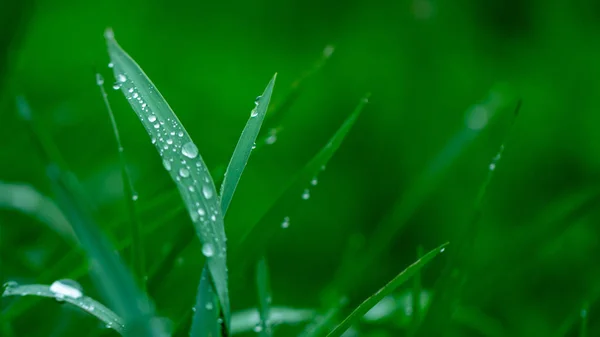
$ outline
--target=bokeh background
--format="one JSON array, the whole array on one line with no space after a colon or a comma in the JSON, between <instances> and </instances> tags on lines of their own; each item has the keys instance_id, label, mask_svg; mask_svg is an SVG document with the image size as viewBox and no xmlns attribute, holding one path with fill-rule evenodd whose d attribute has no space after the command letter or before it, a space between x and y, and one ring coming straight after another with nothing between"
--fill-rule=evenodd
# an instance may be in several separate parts
<instances>
[{"instance_id":1,"label":"bokeh background","mask_svg":"<svg viewBox=\"0 0 600 337\"><path fill-rule=\"evenodd\" d=\"M338 268L378 245L372 239L380 223L405 199L414 197L407 193L440 159L444 168L391 242L347 292L351 304L359 302L416 259L419 245L428 250L444 242L472 242L455 259L467 277L463 288L454 295L463 314L426 322L444 328L431 336L578 336L581 313L587 314L589 337L600 333L596 300L600 278L598 255L600 140L600 4L595 1L518 1L356 0L339 2L305 1L140 1L4 0L0 7L0 181L7 183L23 183L51 196L43 160L14 102L22 95L95 206L96 220L115 243L129 235L116 143L94 76L96 70L111 79L103 34L106 27L112 27L119 42L153 80L191 134L209 167L218 168L227 163L255 99L276 71L278 75L272 104L282 103L293 91L299 94L287 112L265 123L281 129L274 144L260 148L251 158L226 219L227 235L239 236L246 224L256 222L294 175L323 145L368 91L372 94L367 107L305 201L298 197L298 211L290 215L290 228L280 230L267 247L275 305L319 309L323 304L323 291L335 279ZM165 256L178 233L191 225L146 133L119 91L109 91L145 224L162 222L147 238L148 264ZM56 267L73 247L39 221L13 209L0 210L0 282L48 283L70 271ZM114 334L86 315L46 299L15 317L6 318L16 301L34 301L28 298L2 298L3 331L8 336L93 336ZM151 291L161 315L176 322L184 309L191 306L202 263L195 260L201 246L196 243L174 258L173 266L152 283ZM501 101L495 118L485 123L477 138L457 145L451 142L470 130L470 113L493 99ZM257 305L252 275L231 280L233 310L242 310ZM392 320L355 327L354 334L369 336L403 336L408 329ZM452 261L450 253L428 266L421 278L424 289L445 289L436 282ZM468 227L476 211L476 196L502 143L505 147L481 206L481 217L474 228ZM78 279L90 295L97 294L87 275ZM513 127L509 127L518 98L523 104ZM174 218L156 220L173 209L180 210ZM83 264L82 254L76 254L72 269ZM280 331L280 335L295 335L300 327ZM336 50L321 66L324 51ZM304 78L297 92L293 84Z\"/></svg>"}]
</instances>

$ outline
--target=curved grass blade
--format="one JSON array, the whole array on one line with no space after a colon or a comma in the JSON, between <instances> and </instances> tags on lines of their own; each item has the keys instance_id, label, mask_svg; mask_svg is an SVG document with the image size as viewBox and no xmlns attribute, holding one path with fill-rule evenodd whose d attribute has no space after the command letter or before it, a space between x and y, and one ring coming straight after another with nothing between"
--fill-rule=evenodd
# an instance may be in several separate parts
<instances>
[{"instance_id":1,"label":"curved grass blade","mask_svg":"<svg viewBox=\"0 0 600 337\"><path fill-rule=\"evenodd\" d=\"M255 330L259 332L259 336L266 337L272 336L272 331L270 319L270 307L272 300L271 292L269 282L269 273L266 259L264 256L257 262L256 275L257 288L259 303L259 307L260 321Z\"/></svg>"},{"instance_id":2,"label":"curved grass blade","mask_svg":"<svg viewBox=\"0 0 600 337\"><path fill-rule=\"evenodd\" d=\"M232 265L239 266L241 270L258 257L256 254L261 254L268 240L279 227L291 210L297 206L301 196L306 195L306 189L321 171L335 153L350 130L368 101L369 94L366 94L360 101L355 110L351 113L329 141L311 160L297 175L287 189L261 219L258 223L253 226L247 228L245 232L232 246L235 249L232 254L232 258L234 262Z\"/></svg>"},{"instance_id":3,"label":"curved grass blade","mask_svg":"<svg viewBox=\"0 0 600 337\"><path fill-rule=\"evenodd\" d=\"M0 209L11 209L19 211L36 219L45 224L52 230L70 242L76 242L76 238L71 226L62 212L54 202L29 185L21 183L8 183L0 181Z\"/></svg>"},{"instance_id":4,"label":"curved grass blade","mask_svg":"<svg viewBox=\"0 0 600 337\"><path fill-rule=\"evenodd\" d=\"M255 102L256 105L251 112L250 117L245 127L242 132L225 173L223 182L220 191L221 212L225 215L228 208L236 188L253 149L268 108L272 93L277 74L275 74L268 84L262 95L258 97Z\"/></svg>"},{"instance_id":5,"label":"curved grass blade","mask_svg":"<svg viewBox=\"0 0 600 337\"><path fill-rule=\"evenodd\" d=\"M371 296L364 301L356 308L337 326L326 337L337 337L342 335L353 324L357 322L373 307L386 296L390 294L412 276L424 267L428 263L440 253L443 252L448 243L446 243L429 252L395 277L388 283Z\"/></svg>"},{"instance_id":6,"label":"curved grass blade","mask_svg":"<svg viewBox=\"0 0 600 337\"><path fill-rule=\"evenodd\" d=\"M161 337L166 335L166 329L153 316L153 307L150 301L137 287L135 281L105 237L100 231L93 220L87 207L80 196L79 186L74 176L62 171L57 167L52 165L48 169L48 173L59 204L72 225L82 247L86 252L90 261L93 279L116 312L123 318L127 327L126 336L152 336Z\"/></svg>"},{"instance_id":7,"label":"curved grass blade","mask_svg":"<svg viewBox=\"0 0 600 337\"><path fill-rule=\"evenodd\" d=\"M219 313L218 302L211 285L208 270L204 267L201 277L197 294L196 303L194 309L194 313L189 337L221 337L221 325L219 322Z\"/></svg>"},{"instance_id":8,"label":"curved grass blade","mask_svg":"<svg viewBox=\"0 0 600 337\"><path fill-rule=\"evenodd\" d=\"M105 34L112 67L117 82L115 86L120 88L150 136L162 159L164 166L175 183L187 209L203 248L212 280L212 284L216 289L227 328L229 324L230 312L227 279L226 256L226 240L222 214L213 180L196 146L177 117L156 87L137 64L118 44L114 37L112 30L108 29Z\"/></svg>"},{"instance_id":9,"label":"curved grass blade","mask_svg":"<svg viewBox=\"0 0 600 337\"><path fill-rule=\"evenodd\" d=\"M135 271L135 275L138 283L144 291L146 289L144 278L146 274L143 244L141 233L141 225L137 213L135 202L137 195L134 191L132 180L128 172L125 158L124 151L116 121L105 90L103 86L105 81L98 72L96 75L96 83L100 89L103 100L110 119L113 131L118 148L119 158L121 170L121 175L127 207L129 213L132 239L131 244L131 259L132 265Z\"/></svg>"},{"instance_id":10,"label":"curved grass blade","mask_svg":"<svg viewBox=\"0 0 600 337\"><path fill-rule=\"evenodd\" d=\"M53 286L39 284L21 285L14 282L8 282L1 297L16 296L32 296L52 298L58 301L63 301L71 304L94 316L106 324L106 326L115 330L123 336L125 332L125 325L122 318L102 304L91 298L80 294L80 296L68 296L51 290Z\"/></svg>"}]
</instances>

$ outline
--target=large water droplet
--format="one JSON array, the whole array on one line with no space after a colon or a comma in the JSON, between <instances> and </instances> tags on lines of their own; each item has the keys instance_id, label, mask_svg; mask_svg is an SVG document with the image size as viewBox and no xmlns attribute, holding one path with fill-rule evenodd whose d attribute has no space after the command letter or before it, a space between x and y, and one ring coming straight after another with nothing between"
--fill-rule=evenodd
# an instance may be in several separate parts
<instances>
[{"instance_id":1,"label":"large water droplet","mask_svg":"<svg viewBox=\"0 0 600 337\"><path fill-rule=\"evenodd\" d=\"M202 192L205 198L207 199L211 199L213 195L212 189L208 185L204 184L202 188Z\"/></svg>"},{"instance_id":2,"label":"large water droplet","mask_svg":"<svg viewBox=\"0 0 600 337\"><path fill-rule=\"evenodd\" d=\"M189 158L196 158L198 155L198 149L194 143L192 142L188 142L182 146L182 150L181 151L183 155Z\"/></svg>"},{"instance_id":3,"label":"large water droplet","mask_svg":"<svg viewBox=\"0 0 600 337\"><path fill-rule=\"evenodd\" d=\"M154 123L157 119L158 118L154 115L149 115L147 119L148 119L149 122Z\"/></svg>"},{"instance_id":4,"label":"large water droplet","mask_svg":"<svg viewBox=\"0 0 600 337\"><path fill-rule=\"evenodd\" d=\"M163 160L163 164L166 170L169 171L171 170L171 162L169 160L165 159Z\"/></svg>"},{"instance_id":5,"label":"large water droplet","mask_svg":"<svg viewBox=\"0 0 600 337\"><path fill-rule=\"evenodd\" d=\"M211 243L207 243L202 246L202 254L207 257L212 257L214 254L214 248L212 244Z\"/></svg>"},{"instance_id":6,"label":"large water droplet","mask_svg":"<svg viewBox=\"0 0 600 337\"><path fill-rule=\"evenodd\" d=\"M49 289L54 293L57 299L63 299L64 297L68 297L76 299L82 297L83 295L81 286L74 280L64 279L53 282Z\"/></svg>"},{"instance_id":7,"label":"large water droplet","mask_svg":"<svg viewBox=\"0 0 600 337\"><path fill-rule=\"evenodd\" d=\"M258 114L257 107L255 107L251 112L251 117L253 118L257 116Z\"/></svg>"},{"instance_id":8,"label":"large water droplet","mask_svg":"<svg viewBox=\"0 0 600 337\"><path fill-rule=\"evenodd\" d=\"M188 169L186 168L181 168L179 171L179 175L184 178L189 177L190 173Z\"/></svg>"}]
</instances>

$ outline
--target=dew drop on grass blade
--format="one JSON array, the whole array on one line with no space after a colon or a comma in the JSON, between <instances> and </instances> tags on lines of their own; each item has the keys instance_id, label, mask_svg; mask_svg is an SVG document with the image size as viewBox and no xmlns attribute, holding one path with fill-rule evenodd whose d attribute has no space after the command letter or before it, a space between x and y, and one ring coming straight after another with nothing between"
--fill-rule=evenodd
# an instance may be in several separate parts
<instances>
[{"instance_id":1,"label":"dew drop on grass blade","mask_svg":"<svg viewBox=\"0 0 600 337\"><path fill-rule=\"evenodd\" d=\"M369 94L367 94L360 101L354 111L350 114L328 142L305 166L296 176L285 191L269 209L257 223L245 229L245 233L230 245L234 250L232 254L232 266L236 266L237 271L244 270L248 264L258 258L263 250L268 240L276 230L280 229L282 223L294 208L298 206L299 202L307 187L312 186L311 182L320 173L339 147L347 134L350 130L368 101Z\"/></svg>"},{"instance_id":2,"label":"dew drop on grass blade","mask_svg":"<svg viewBox=\"0 0 600 337\"><path fill-rule=\"evenodd\" d=\"M357 307L338 325L326 337L337 337L342 336L343 333L355 323L359 321L366 313L385 297L390 294L431 261L435 257L442 252L449 243L445 243L429 252L400 273L384 286L371 296L364 301Z\"/></svg>"},{"instance_id":3,"label":"dew drop on grass blade","mask_svg":"<svg viewBox=\"0 0 600 337\"><path fill-rule=\"evenodd\" d=\"M93 279L115 312L123 318L127 328L125 332L126 336L150 336L161 337L166 335L166 329L160 322L153 317L153 306L149 299L138 289L133 277L97 226L85 202L76 178L67 172L62 171L56 166L51 164L47 170L58 204L71 224L83 249L87 254L90 262Z\"/></svg>"},{"instance_id":4,"label":"dew drop on grass blade","mask_svg":"<svg viewBox=\"0 0 600 337\"><path fill-rule=\"evenodd\" d=\"M204 268L201 277L197 293L196 303L193 309L194 315L193 313L192 324L189 336L192 337L221 337L221 326L219 316L219 303L212 289L210 282L210 278L206 268Z\"/></svg>"},{"instance_id":5,"label":"dew drop on grass blade","mask_svg":"<svg viewBox=\"0 0 600 337\"><path fill-rule=\"evenodd\" d=\"M222 214L213 180L195 144L171 108L155 86L139 66L118 44L111 29L107 29L105 36L116 82L115 87L121 90L144 126L160 155L163 165L175 183L183 200L198 236L205 250L214 252L207 257L207 263L214 286L218 295L226 326L228 328L230 314L227 281L226 254L226 240Z\"/></svg>"},{"instance_id":6,"label":"dew drop on grass blade","mask_svg":"<svg viewBox=\"0 0 600 337\"><path fill-rule=\"evenodd\" d=\"M228 208L238 183L252 151L255 146L255 143L268 108L277 74L275 74L268 84L262 95L257 97L254 108L252 110L246 125L242 132L225 173L220 192L221 208L223 214L226 214Z\"/></svg>"},{"instance_id":7,"label":"dew drop on grass blade","mask_svg":"<svg viewBox=\"0 0 600 337\"><path fill-rule=\"evenodd\" d=\"M2 297L15 296L32 296L52 298L58 301L69 303L98 318L109 328L111 328L123 335L125 326L122 318L121 318L101 303L83 294L80 289L76 288L62 280L55 282L51 285L32 284L24 285L20 285L15 282L8 282L5 287Z\"/></svg>"}]
</instances>

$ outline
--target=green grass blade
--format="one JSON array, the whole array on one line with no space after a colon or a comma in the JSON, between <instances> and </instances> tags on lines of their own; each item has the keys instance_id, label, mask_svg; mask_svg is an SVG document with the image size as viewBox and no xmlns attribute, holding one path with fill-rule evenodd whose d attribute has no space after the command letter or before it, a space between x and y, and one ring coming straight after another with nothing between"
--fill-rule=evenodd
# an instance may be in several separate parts
<instances>
[{"instance_id":1,"label":"green grass blade","mask_svg":"<svg viewBox=\"0 0 600 337\"><path fill-rule=\"evenodd\" d=\"M300 332L299 337L305 337L320 336L325 334L325 331L330 328L335 320L348 303L347 298L344 298L334 305L329 307L325 313L313 316L316 317Z\"/></svg>"},{"instance_id":2,"label":"green grass blade","mask_svg":"<svg viewBox=\"0 0 600 337\"><path fill-rule=\"evenodd\" d=\"M196 146L175 114L156 87L137 64L118 44L109 28L105 34L112 67L117 82L116 86L120 88L150 136L163 161L164 166L177 186L203 247L211 277L219 299L226 325L229 326L230 311L227 281L226 252L226 240L222 214L213 180Z\"/></svg>"},{"instance_id":3,"label":"green grass blade","mask_svg":"<svg viewBox=\"0 0 600 337\"><path fill-rule=\"evenodd\" d=\"M221 337L221 325L219 321L219 313L218 302L211 285L208 270L204 268L199 285L196 302L193 310L194 312L190 333L190 337Z\"/></svg>"},{"instance_id":4,"label":"green grass blade","mask_svg":"<svg viewBox=\"0 0 600 337\"><path fill-rule=\"evenodd\" d=\"M581 320L580 324L579 337L587 337L588 335L587 330L588 332L588 315L589 307L587 304L582 307L580 314L580 318Z\"/></svg>"},{"instance_id":5,"label":"green grass blade","mask_svg":"<svg viewBox=\"0 0 600 337\"><path fill-rule=\"evenodd\" d=\"M118 151L121 170L121 176L124 190L124 194L126 198L126 206L129 212L132 242L131 240L131 262L134 269L136 278L139 285L145 290L146 286L145 278L146 274L143 243L141 233L141 225L137 213L135 202L137 199L137 195L134 191L132 180L127 170L127 166L124 153L124 148L122 144L117 124L104 87L104 80L101 75L96 73L96 82L100 89L103 100L110 119L114 136L118 147Z\"/></svg>"},{"instance_id":6,"label":"green grass blade","mask_svg":"<svg viewBox=\"0 0 600 337\"><path fill-rule=\"evenodd\" d=\"M286 324L287 325L294 325L306 322L311 319L316 315L316 311L313 309L301 309L285 307L272 307L270 311L270 319L273 326ZM234 335L251 332L255 332L256 327L259 326L261 319L259 310L255 309L248 309L232 313L232 325L231 334Z\"/></svg>"},{"instance_id":7,"label":"green grass blade","mask_svg":"<svg viewBox=\"0 0 600 337\"><path fill-rule=\"evenodd\" d=\"M443 252L448 243L446 243L429 252L395 277L388 283L371 296L364 301L356 308L337 326L326 337L339 337L353 324L359 321L361 317L365 314L380 301L386 296L392 293L396 289L427 264L440 253Z\"/></svg>"},{"instance_id":8,"label":"green grass blade","mask_svg":"<svg viewBox=\"0 0 600 337\"><path fill-rule=\"evenodd\" d=\"M232 254L233 266L240 267L240 270L256 259L263 250L273 232L279 229L281 224L293 208L297 207L298 201L305 192L310 183L322 170L337 150L347 134L351 129L363 109L368 101L369 93L362 98L356 108L347 118L325 146L321 149L297 175L285 192L278 199L257 224L248 228L236 242L232 242L231 246L235 249Z\"/></svg>"},{"instance_id":9,"label":"green grass blade","mask_svg":"<svg viewBox=\"0 0 600 337\"><path fill-rule=\"evenodd\" d=\"M16 210L32 217L47 225L52 230L70 242L75 242L76 238L71 226L62 212L54 202L29 185L20 183L8 183L0 181L0 209L9 209Z\"/></svg>"},{"instance_id":10,"label":"green grass blade","mask_svg":"<svg viewBox=\"0 0 600 337\"><path fill-rule=\"evenodd\" d=\"M82 247L86 252L90 261L93 279L104 294L111 307L123 318L127 327L126 336L164 336L166 331L153 316L153 307L149 300L137 287L135 281L105 237L100 231L93 220L86 205L83 201L76 178L51 165L48 170L52 186L60 206L72 225Z\"/></svg>"},{"instance_id":11,"label":"green grass blade","mask_svg":"<svg viewBox=\"0 0 600 337\"><path fill-rule=\"evenodd\" d=\"M221 209L223 214L227 214L226 213L236 188L253 149L268 108L277 74L275 74L268 84L262 95L258 97L255 102L256 106L252 110L250 116L246 125L242 132L225 173L224 179L220 191Z\"/></svg>"},{"instance_id":12,"label":"green grass blade","mask_svg":"<svg viewBox=\"0 0 600 337\"><path fill-rule=\"evenodd\" d=\"M106 327L111 328L123 335L125 331L125 325L122 318L102 304L95 300L80 293L76 290L69 295L56 291L55 285L58 281L51 285L32 284L28 285L20 285L14 282L8 282L1 297L16 296L32 296L52 298L58 301L69 303L96 317L104 323Z\"/></svg>"},{"instance_id":13,"label":"green grass blade","mask_svg":"<svg viewBox=\"0 0 600 337\"><path fill-rule=\"evenodd\" d=\"M264 256L257 262L256 274L257 290L259 302L259 307L260 321L258 327L259 336L264 337L268 337L272 336L272 331L270 319L270 309L272 298L270 287L268 265Z\"/></svg>"}]
</instances>

